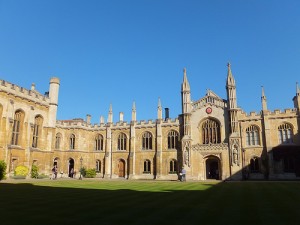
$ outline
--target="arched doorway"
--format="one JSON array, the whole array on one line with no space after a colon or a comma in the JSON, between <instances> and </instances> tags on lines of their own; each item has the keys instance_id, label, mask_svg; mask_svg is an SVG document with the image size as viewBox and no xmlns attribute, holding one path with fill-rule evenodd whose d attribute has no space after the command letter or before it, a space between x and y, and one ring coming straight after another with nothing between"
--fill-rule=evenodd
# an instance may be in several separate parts
<instances>
[{"instance_id":1,"label":"arched doorway","mask_svg":"<svg viewBox=\"0 0 300 225\"><path fill-rule=\"evenodd\" d=\"M219 180L221 176L220 175L220 162L219 158L218 158L214 156L211 156L206 159L206 179L214 179Z\"/></svg>"},{"instance_id":2,"label":"arched doorway","mask_svg":"<svg viewBox=\"0 0 300 225\"><path fill-rule=\"evenodd\" d=\"M125 177L125 161L122 159L121 158L118 162L118 176L121 177Z\"/></svg>"},{"instance_id":3,"label":"arched doorway","mask_svg":"<svg viewBox=\"0 0 300 225\"><path fill-rule=\"evenodd\" d=\"M72 168L74 172L74 159L70 158L69 160L68 171L68 176L71 177L72 177L71 169L72 171Z\"/></svg>"}]
</instances>

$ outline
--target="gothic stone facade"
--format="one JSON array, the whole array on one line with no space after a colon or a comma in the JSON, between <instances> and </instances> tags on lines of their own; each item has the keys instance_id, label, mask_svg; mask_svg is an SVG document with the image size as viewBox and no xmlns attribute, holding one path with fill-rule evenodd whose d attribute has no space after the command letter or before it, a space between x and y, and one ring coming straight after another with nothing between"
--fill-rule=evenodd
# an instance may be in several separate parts
<instances>
[{"instance_id":1,"label":"gothic stone facade","mask_svg":"<svg viewBox=\"0 0 300 225\"><path fill-rule=\"evenodd\" d=\"M34 83L30 90L0 79L0 160L4 160L8 164L7 172L9 176L13 175L14 168L19 165L25 165L30 169L32 165L37 165L40 173L51 174L51 168L56 165L60 176L67 177L72 169L78 172L81 167L96 169L98 178L158 179L177 180L182 167L187 170L187 180L226 179L298 179L300 175L300 139L299 135L300 119L299 109L300 103L300 91L297 83L296 88L296 94L293 99L294 109L278 110L272 112L267 109L267 101L263 88L261 97L262 109L259 113L246 114L237 104L235 79L228 64L226 88L227 94L227 99L222 99L209 89L204 97L196 101L191 101L191 92L185 69L183 75L182 90L182 113L174 120L162 117L162 107L159 99L156 121L137 121L135 104L133 102L131 122L125 122L121 112L119 122L113 124L113 111L110 105L107 123L101 116L100 124L90 124L91 116L87 115L86 120L76 119L60 121L56 119L60 82L58 78L51 78L49 92L42 94L36 91Z\"/></svg>"}]
</instances>

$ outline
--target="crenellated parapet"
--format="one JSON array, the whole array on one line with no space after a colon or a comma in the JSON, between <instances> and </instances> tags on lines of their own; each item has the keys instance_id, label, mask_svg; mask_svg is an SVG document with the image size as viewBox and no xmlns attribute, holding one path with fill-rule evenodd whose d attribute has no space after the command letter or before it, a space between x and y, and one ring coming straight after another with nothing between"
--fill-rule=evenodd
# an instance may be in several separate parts
<instances>
[{"instance_id":1,"label":"crenellated parapet","mask_svg":"<svg viewBox=\"0 0 300 225\"><path fill-rule=\"evenodd\" d=\"M297 109L293 108L289 108L291 109L283 109L285 110L275 109L274 111L266 110L264 112L264 116L266 116L270 119L288 118L292 118L297 117ZM243 111L242 110L239 116L239 121L250 121L261 120L263 116L262 117L262 112L253 112L247 113Z\"/></svg>"},{"instance_id":2,"label":"crenellated parapet","mask_svg":"<svg viewBox=\"0 0 300 225\"><path fill-rule=\"evenodd\" d=\"M48 94L44 95L35 90L29 90L11 83L4 80L0 80L0 92L4 92L10 95L21 98L21 99L25 99L32 102L42 105L47 106L49 106L50 100Z\"/></svg>"}]
</instances>

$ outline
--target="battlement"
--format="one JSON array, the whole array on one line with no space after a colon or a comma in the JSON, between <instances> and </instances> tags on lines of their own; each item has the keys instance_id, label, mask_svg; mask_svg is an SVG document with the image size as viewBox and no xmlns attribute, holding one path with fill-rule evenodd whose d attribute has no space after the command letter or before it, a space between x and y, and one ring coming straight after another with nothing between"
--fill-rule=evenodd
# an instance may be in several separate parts
<instances>
[{"instance_id":1,"label":"battlement","mask_svg":"<svg viewBox=\"0 0 300 225\"><path fill-rule=\"evenodd\" d=\"M57 127L64 128L70 128L89 129L102 129L106 128L109 124L110 123L90 124L88 123L81 118L74 118L76 119L66 120L60 120L56 121L56 123ZM151 120L151 119L147 121L143 120L141 120L136 122L136 127L155 127L158 122L158 120ZM112 123L111 125L113 129L126 129L130 127L131 123L129 123L125 121L121 121L121 122ZM178 118L172 119L168 118L167 120L162 120L162 123L161 121L162 126L179 126L179 120Z\"/></svg>"},{"instance_id":2,"label":"battlement","mask_svg":"<svg viewBox=\"0 0 300 225\"><path fill-rule=\"evenodd\" d=\"M292 109L290 108L286 109L283 110L283 111L279 109L275 109L274 111L268 111L270 116L279 115L283 115L281 116L285 115L287 116L288 115L296 115L297 113L297 109L293 108Z\"/></svg>"},{"instance_id":3,"label":"battlement","mask_svg":"<svg viewBox=\"0 0 300 225\"><path fill-rule=\"evenodd\" d=\"M45 105L49 105L50 100L48 95L43 95L38 92L39 91L33 90L29 90L19 86L11 83L4 80L0 80L0 90L18 97L25 98L31 101L39 103Z\"/></svg>"}]
</instances>

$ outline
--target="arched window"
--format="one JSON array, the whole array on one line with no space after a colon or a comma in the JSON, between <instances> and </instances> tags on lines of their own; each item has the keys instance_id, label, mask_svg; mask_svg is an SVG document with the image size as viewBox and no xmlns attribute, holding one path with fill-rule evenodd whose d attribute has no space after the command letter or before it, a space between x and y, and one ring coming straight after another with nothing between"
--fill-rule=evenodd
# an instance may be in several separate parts
<instances>
[{"instance_id":1,"label":"arched window","mask_svg":"<svg viewBox=\"0 0 300 225\"><path fill-rule=\"evenodd\" d=\"M101 173L101 161L100 160L96 160L96 171L97 173Z\"/></svg>"},{"instance_id":2,"label":"arched window","mask_svg":"<svg viewBox=\"0 0 300 225\"><path fill-rule=\"evenodd\" d=\"M122 134L119 134L118 139L118 150L126 150L126 141L127 139L125 134L124 133L120 133Z\"/></svg>"},{"instance_id":3,"label":"arched window","mask_svg":"<svg viewBox=\"0 0 300 225\"><path fill-rule=\"evenodd\" d=\"M95 150L98 151L100 150L101 152L103 149L103 136L99 134L98 134L95 139Z\"/></svg>"},{"instance_id":4,"label":"arched window","mask_svg":"<svg viewBox=\"0 0 300 225\"><path fill-rule=\"evenodd\" d=\"M278 133L279 143L281 144L288 143L292 143L293 141L293 135L292 128L290 124L285 123L285 124L280 125L278 128Z\"/></svg>"},{"instance_id":5,"label":"arched window","mask_svg":"<svg viewBox=\"0 0 300 225\"><path fill-rule=\"evenodd\" d=\"M170 169L169 173L177 173L177 160L173 159L170 161Z\"/></svg>"},{"instance_id":6,"label":"arched window","mask_svg":"<svg viewBox=\"0 0 300 225\"><path fill-rule=\"evenodd\" d=\"M221 142L220 131L220 126L218 122L212 119L206 119L202 124L202 143L204 144L208 144L213 143L211 144L219 143Z\"/></svg>"},{"instance_id":7,"label":"arched window","mask_svg":"<svg viewBox=\"0 0 300 225\"><path fill-rule=\"evenodd\" d=\"M250 161L250 172L253 173L258 173L259 171L259 158L257 157L253 157Z\"/></svg>"},{"instance_id":8,"label":"arched window","mask_svg":"<svg viewBox=\"0 0 300 225\"><path fill-rule=\"evenodd\" d=\"M142 149L145 150L152 149L152 134L149 132L145 132L142 137Z\"/></svg>"},{"instance_id":9,"label":"arched window","mask_svg":"<svg viewBox=\"0 0 300 225\"><path fill-rule=\"evenodd\" d=\"M173 130L169 132L168 135L168 149L177 149L178 147L178 132L177 132Z\"/></svg>"},{"instance_id":10,"label":"arched window","mask_svg":"<svg viewBox=\"0 0 300 225\"><path fill-rule=\"evenodd\" d=\"M55 149L60 149L62 135L59 133L57 133L55 139Z\"/></svg>"},{"instance_id":11,"label":"arched window","mask_svg":"<svg viewBox=\"0 0 300 225\"><path fill-rule=\"evenodd\" d=\"M41 116L36 116L35 119L33 126L33 133L32 146L33 148L37 148L38 146L38 141L42 125L43 120Z\"/></svg>"},{"instance_id":12,"label":"arched window","mask_svg":"<svg viewBox=\"0 0 300 225\"><path fill-rule=\"evenodd\" d=\"M144 163L144 169L143 173L151 173L151 164L150 160L145 160Z\"/></svg>"},{"instance_id":13,"label":"arched window","mask_svg":"<svg viewBox=\"0 0 300 225\"><path fill-rule=\"evenodd\" d=\"M257 126L252 125L250 126L246 129L246 138L247 146L256 145L260 145L259 131Z\"/></svg>"},{"instance_id":14,"label":"arched window","mask_svg":"<svg viewBox=\"0 0 300 225\"><path fill-rule=\"evenodd\" d=\"M22 111L16 111L14 117L13 124L12 135L11 144L14 145L18 145L19 143L20 136L21 132L22 121L24 117L24 115Z\"/></svg>"},{"instance_id":15,"label":"arched window","mask_svg":"<svg viewBox=\"0 0 300 225\"><path fill-rule=\"evenodd\" d=\"M71 134L70 139L70 149L73 150L75 149L75 135L73 134Z\"/></svg>"}]
</instances>

